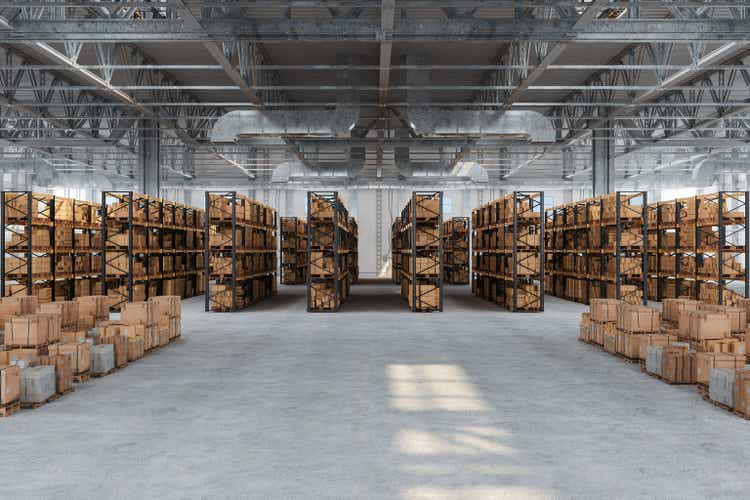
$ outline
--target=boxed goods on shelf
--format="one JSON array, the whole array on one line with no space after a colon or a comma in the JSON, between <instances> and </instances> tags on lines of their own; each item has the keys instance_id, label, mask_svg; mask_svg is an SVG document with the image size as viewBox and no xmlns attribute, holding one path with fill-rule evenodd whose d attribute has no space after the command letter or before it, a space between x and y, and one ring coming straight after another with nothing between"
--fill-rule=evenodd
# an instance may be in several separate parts
<instances>
[{"instance_id":1,"label":"boxed goods on shelf","mask_svg":"<svg viewBox=\"0 0 750 500\"><path fill-rule=\"evenodd\" d=\"M351 284L355 282L358 276L358 228L355 219L350 217L347 209L336 192L308 192L307 238L304 244L309 264L306 270L308 292L307 297L307 312L336 311L349 296ZM339 242L336 247L333 242Z\"/></svg>"}]
</instances>

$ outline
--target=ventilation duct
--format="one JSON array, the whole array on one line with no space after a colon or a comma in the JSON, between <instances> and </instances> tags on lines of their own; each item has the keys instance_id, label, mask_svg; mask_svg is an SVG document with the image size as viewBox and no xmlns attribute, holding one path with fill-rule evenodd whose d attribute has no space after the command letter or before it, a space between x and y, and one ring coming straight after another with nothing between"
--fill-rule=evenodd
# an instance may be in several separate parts
<instances>
[{"instance_id":1,"label":"ventilation duct","mask_svg":"<svg viewBox=\"0 0 750 500\"><path fill-rule=\"evenodd\" d=\"M556 138L555 129L549 119L537 112L531 111L452 111L423 108L414 108L409 110L409 120L414 126L416 133L423 136L463 137L488 138L499 138L523 142L538 143L554 143Z\"/></svg>"},{"instance_id":2,"label":"ventilation duct","mask_svg":"<svg viewBox=\"0 0 750 500\"><path fill-rule=\"evenodd\" d=\"M267 137L349 137L359 117L359 109L355 107L337 108L334 112L326 111L276 111L236 110L225 114L216 121L211 132L211 141L215 143L233 143L242 138Z\"/></svg>"}]
</instances>

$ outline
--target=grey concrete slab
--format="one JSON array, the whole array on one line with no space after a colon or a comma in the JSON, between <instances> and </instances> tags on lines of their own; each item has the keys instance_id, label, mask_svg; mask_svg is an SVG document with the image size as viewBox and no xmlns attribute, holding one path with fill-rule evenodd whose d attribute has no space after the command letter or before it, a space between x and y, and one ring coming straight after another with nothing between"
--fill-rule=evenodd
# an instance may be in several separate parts
<instances>
[{"instance_id":1,"label":"grey concrete slab","mask_svg":"<svg viewBox=\"0 0 750 500\"><path fill-rule=\"evenodd\" d=\"M161 498L356 499L641 498L747 498L750 457L750 424L703 402L691 388L669 386L640 373L638 369L575 340L581 305L548 298L546 313L512 314L470 296L466 287L448 287L444 313L409 314L394 285L355 285L351 300L336 314L304 313L304 287L285 287L278 298L237 313L204 313L201 298L184 302L183 339L110 376L77 386L75 393L43 407L0 420L0 445L7 459L0 462L1 498Z\"/></svg>"}]
</instances>

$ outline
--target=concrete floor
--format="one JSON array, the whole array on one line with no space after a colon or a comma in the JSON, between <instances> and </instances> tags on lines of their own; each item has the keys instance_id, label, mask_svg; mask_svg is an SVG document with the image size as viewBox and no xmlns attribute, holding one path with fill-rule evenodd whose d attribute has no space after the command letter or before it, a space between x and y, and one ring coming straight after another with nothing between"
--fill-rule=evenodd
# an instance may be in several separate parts
<instances>
[{"instance_id":1,"label":"concrete floor","mask_svg":"<svg viewBox=\"0 0 750 500\"><path fill-rule=\"evenodd\" d=\"M201 298L185 301L184 339L111 376L78 386L75 393L45 407L0 420L0 498L171 498L346 499L657 498L747 498L750 493L750 424L702 401L691 387L671 387L642 374L637 369L575 340L582 306L549 298L544 314L511 314L470 296L466 287L449 287L444 313L410 314L393 285L355 285L351 299L338 314L305 314L303 287L285 288L279 297L239 313L204 313Z\"/></svg>"}]
</instances>

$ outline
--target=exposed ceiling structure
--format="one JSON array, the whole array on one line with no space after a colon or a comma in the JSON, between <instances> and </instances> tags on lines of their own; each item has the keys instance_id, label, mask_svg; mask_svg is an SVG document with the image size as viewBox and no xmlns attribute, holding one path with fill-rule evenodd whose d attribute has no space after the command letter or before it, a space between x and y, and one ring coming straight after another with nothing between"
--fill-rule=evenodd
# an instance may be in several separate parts
<instances>
[{"instance_id":1,"label":"exposed ceiling structure","mask_svg":"<svg viewBox=\"0 0 750 500\"><path fill-rule=\"evenodd\" d=\"M592 135L604 133L613 139L618 185L703 182L717 173L747 173L750 155L750 4L737 0L441 0L253 0L73 1L20 0L0 2L0 120L3 169L45 165L53 178L98 172L114 183L139 177L142 134L159 129L160 161L166 184L203 186L215 184L296 185L400 185L582 187L591 185ZM212 141L212 131L219 120L234 121L241 133L225 132L221 141Z\"/></svg>"}]
</instances>

